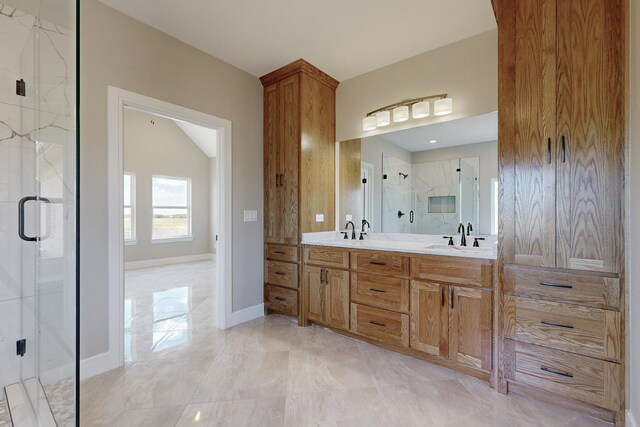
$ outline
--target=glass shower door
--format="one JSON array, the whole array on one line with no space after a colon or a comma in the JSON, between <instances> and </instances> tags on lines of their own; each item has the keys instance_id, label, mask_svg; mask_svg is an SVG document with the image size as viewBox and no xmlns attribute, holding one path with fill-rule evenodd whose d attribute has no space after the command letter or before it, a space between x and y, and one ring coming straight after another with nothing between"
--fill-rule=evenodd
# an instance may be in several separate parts
<instances>
[{"instance_id":1,"label":"glass shower door","mask_svg":"<svg viewBox=\"0 0 640 427\"><path fill-rule=\"evenodd\" d=\"M64 0L40 0L33 9L19 10L0 3L0 241L0 389L15 384L22 384L40 425L76 426L76 162L76 41L75 24L76 2Z\"/></svg>"}]
</instances>

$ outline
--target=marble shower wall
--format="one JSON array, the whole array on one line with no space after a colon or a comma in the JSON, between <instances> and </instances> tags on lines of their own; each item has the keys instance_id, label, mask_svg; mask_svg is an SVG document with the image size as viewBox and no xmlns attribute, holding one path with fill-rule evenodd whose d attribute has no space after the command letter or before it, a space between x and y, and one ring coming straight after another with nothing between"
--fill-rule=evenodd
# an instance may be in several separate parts
<instances>
[{"instance_id":1,"label":"marble shower wall","mask_svg":"<svg viewBox=\"0 0 640 427\"><path fill-rule=\"evenodd\" d=\"M73 373L75 346L75 168L75 33L5 5L0 4L0 242L0 370L0 387L36 375L36 365L43 383L57 380ZM46 234L47 238L38 243L21 241L17 234L18 225L17 204L23 196L34 195L38 193L51 200L52 204L39 210L44 219L39 224L34 203L27 210L26 235ZM28 351L24 358L15 356L15 341L21 338L28 339ZM16 82L22 78L26 85L26 97L16 95ZM38 352L34 351L36 341L40 347Z\"/></svg>"},{"instance_id":2,"label":"marble shower wall","mask_svg":"<svg viewBox=\"0 0 640 427\"><path fill-rule=\"evenodd\" d=\"M408 162L396 158L390 155L383 153L382 218L382 231L388 233L409 233L413 232L409 214L412 209L412 165ZM405 214L399 218L398 212Z\"/></svg>"},{"instance_id":3,"label":"marble shower wall","mask_svg":"<svg viewBox=\"0 0 640 427\"><path fill-rule=\"evenodd\" d=\"M431 162L412 165L414 180L414 209L415 213L414 232L421 234L455 234L460 221L460 179L458 171L459 165L459 159ZM430 198L442 197L445 196L452 196L454 202L448 212L432 212L437 209L432 205L431 213L429 208ZM432 199L430 203L435 204L436 200Z\"/></svg>"}]
</instances>

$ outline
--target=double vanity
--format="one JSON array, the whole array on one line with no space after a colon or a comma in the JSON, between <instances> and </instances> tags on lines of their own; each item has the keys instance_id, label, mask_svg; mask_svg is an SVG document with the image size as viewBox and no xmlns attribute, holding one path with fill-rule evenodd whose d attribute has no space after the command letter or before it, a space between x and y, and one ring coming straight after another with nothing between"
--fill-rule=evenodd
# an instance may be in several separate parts
<instances>
[{"instance_id":1,"label":"double vanity","mask_svg":"<svg viewBox=\"0 0 640 427\"><path fill-rule=\"evenodd\" d=\"M340 233L324 233L304 233L302 241L302 278L298 287L297 269L292 268L296 256L289 246L267 245L266 251L265 276L268 282L265 299L268 310L298 316L302 327L312 322L381 346L450 367L489 381L493 367L493 290L495 245L487 239L478 247L460 245L460 238L456 236L453 247L440 236L401 235L380 233L368 236L363 240L344 239Z\"/></svg>"}]
</instances>

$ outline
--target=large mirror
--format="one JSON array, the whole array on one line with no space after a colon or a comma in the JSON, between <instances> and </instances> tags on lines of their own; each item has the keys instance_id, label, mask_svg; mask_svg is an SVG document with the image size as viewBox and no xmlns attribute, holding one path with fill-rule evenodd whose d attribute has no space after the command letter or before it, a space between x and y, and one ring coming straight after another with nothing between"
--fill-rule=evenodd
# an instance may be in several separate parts
<instances>
[{"instance_id":1,"label":"large mirror","mask_svg":"<svg viewBox=\"0 0 640 427\"><path fill-rule=\"evenodd\" d=\"M490 113L357 139L339 142L339 186L338 203L340 226L351 219L358 227L365 218L374 232L428 234L456 234L460 223L471 224L474 234L497 234L497 112Z\"/></svg>"}]
</instances>

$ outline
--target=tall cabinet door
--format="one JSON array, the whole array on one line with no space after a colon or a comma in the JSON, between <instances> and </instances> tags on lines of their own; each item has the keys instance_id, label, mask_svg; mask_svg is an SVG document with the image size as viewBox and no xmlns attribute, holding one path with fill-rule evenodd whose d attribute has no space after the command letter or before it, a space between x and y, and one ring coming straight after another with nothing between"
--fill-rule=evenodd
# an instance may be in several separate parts
<instances>
[{"instance_id":1,"label":"tall cabinet door","mask_svg":"<svg viewBox=\"0 0 640 427\"><path fill-rule=\"evenodd\" d=\"M326 296L325 273L325 269L323 268L312 266L304 266L303 274L304 276L303 280L305 295L304 294L306 309L305 308L306 316L309 320L318 322L325 323L325 300Z\"/></svg>"},{"instance_id":2,"label":"tall cabinet door","mask_svg":"<svg viewBox=\"0 0 640 427\"><path fill-rule=\"evenodd\" d=\"M326 269L326 281L328 292L326 303L326 323L331 326L345 330L349 330L350 310L350 297L349 272L341 270L331 269Z\"/></svg>"},{"instance_id":3,"label":"tall cabinet door","mask_svg":"<svg viewBox=\"0 0 640 427\"><path fill-rule=\"evenodd\" d=\"M449 359L487 371L491 371L492 337L492 291L488 290L450 286L449 347Z\"/></svg>"},{"instance_id":4,"label":"tall cabinet door","mask_svg":"<svg viewBox=\"0 0 640 427\"><path fill-rule=\"evenodd\" d=\"M279 83L275 83L264 88L264 216L264 238L266 243L283 243L280 211L282 204L282 195L280 189L280 175L279 122Z\"/></svg>"},{"instance_id":5,"label":"tall cabinet door","mask_svg":"<svg viewBox=\"0 0 640 427\"><path fill-rule=\"evenodd\" d=\"M623 0L572 0L558 2L557 24L558 44L558 109L557 116L559 140L558 151L558 218L557 267L608 272L620 272L622 261L622 205L625 199L622 193L624 134L624 34Z\"/></svg>"},{"instance_id":6,"label":"tall cabinet door","mask_svg":"<svg viewBox=\"0 0 640 427\"><path fill-rule=\"evenodd\" d=\"M300 76L296 74L285 79L280 82L281 86L280 109L281 148L280 159L281 163L280 170L281 176L282 206L279 214L281 218L281 228L283 243L297 244L299 240L298 229L299 161L300 139Z\"/></svg>"},{"instance_id":7,"label":"tall cabinet door","mask_svg":"<svg viewBox=\"0 0 640 427\"><path fill-rule=\"evenodd\" d=\"M411 306L410 347L440 357L448 357L448 294L447 287L436 283L420 282L414 281L411 285Z\"/></svg>"},{"instance_id":8,"label":"tall cabinet door","mask_svg":"<svg viewBox=\"0 0 640 427\"><path fill-rule=\"evenodd\" d=\"M515 63L513 88L512 109L503 120L512 124L513 130L500 146L502 177L501 181L505 183L502 210L505 216L503 222L503 234L509 243L505 248L505 262L518 264L551 267L555 267L555 155L556 133L555 124L556 108L555 85L555 1L517 1L515 7L515 51L510 52Z\"/></svg>"}]
</instances>

